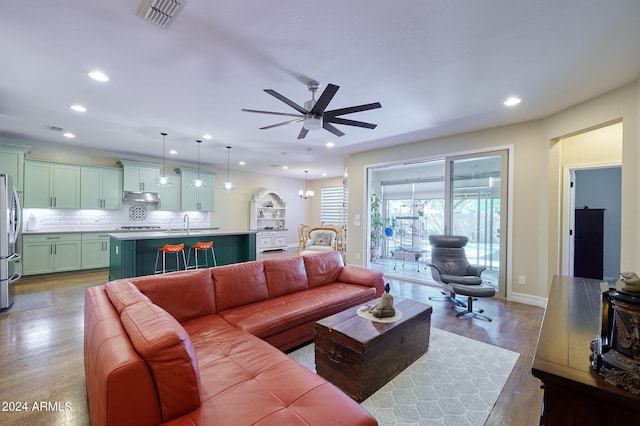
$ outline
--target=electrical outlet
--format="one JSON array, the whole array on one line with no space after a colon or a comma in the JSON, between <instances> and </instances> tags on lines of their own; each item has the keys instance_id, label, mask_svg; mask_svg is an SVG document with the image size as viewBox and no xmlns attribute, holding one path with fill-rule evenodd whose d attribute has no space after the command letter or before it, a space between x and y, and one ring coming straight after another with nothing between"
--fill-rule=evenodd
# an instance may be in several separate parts
<instances>
[{"instance_id":1,"label":"electrical outlet","mask_svg":"<svg viewBox=\"0 0 640 426\"><path fill-rule=\"evenodd\" d=\"M360 260L360 253L356 253L356 260Z\"/></svg>"},{"instance_id":2,"label":"electrical outlet","mask_svg":"<svg viewBox=\"0 0 640 426\"><path fill-rule=\"evenodd\" d=\"M519 276L518 284L519 283L521 285L526 285L526 276L521 276L523 275Z\"/></svg>"}]
</instances>

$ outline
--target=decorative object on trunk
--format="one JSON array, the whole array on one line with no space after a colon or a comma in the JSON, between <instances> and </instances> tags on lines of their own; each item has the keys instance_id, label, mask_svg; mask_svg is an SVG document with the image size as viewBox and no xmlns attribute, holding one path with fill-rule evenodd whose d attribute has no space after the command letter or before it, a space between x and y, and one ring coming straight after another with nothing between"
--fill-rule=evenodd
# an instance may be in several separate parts
<instances>
[{"instance_id":1,"label":"decorative object on trunk","mask_svg":"<svg viewBox=\"0 0 640 426\"><path fill-rule=\"evenodd\" d=\"M385 292L382 296L380 300L377 304L370 308L372 315L378 318L383 318L394 317L396 313L393 303L393 297L390 293L390 286L388 282L384 288Z\"/></svg>"}]
</instances>

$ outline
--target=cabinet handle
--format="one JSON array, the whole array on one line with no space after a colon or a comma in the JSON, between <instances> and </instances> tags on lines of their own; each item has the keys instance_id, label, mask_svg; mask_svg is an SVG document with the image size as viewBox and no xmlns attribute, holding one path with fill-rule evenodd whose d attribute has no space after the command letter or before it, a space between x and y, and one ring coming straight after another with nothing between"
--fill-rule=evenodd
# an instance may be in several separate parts
<instances>
[{"instance_id":1,"label":"cabinet handle","mask_svg":"<svg viewBox=\"0 0 640 426\"><path fill-rule=\"evenodd\" d=\"M53 197L54 203L54 207L57 207L57 197Z\"/></svg>"},{"instance_id":2,"label":"cabinet handle","mask_svg":"<svg viewBox=\"0 0 640 426\"><path fill-rule=\"evenodd\" d=\"M57 244L54 244L54 254L57 254Z\"/></svg>"},{"instance_id":3,"label":"cabinet handle","mask_svg":"<svg viewBox=\"0 0 640 426\"><path fill-rule=\"evenodd\" d=\"M52 256L53 252L53 244L51 244L50 247L50 253Z\"/></svg>"}]
</instances>

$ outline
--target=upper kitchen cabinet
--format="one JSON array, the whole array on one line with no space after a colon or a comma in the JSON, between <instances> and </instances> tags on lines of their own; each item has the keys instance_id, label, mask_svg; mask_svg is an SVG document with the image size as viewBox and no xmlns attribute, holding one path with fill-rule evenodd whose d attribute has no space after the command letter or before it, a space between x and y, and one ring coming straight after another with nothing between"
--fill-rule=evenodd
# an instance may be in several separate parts
<instances>
[{"instance_id":1,"label":"upper kitchen cabinet","mask_svg":"<svg viewBox=\"0 0 640 426\"><path fill-rule=\"evenodd\" d=\"M167 174L166 176L172 184L165 186L158 186L160 201L158 205L158 210L165 211L179 211L181 208L181 181L180 176Z\"/></svg>"},{"instance_id":2,"label":"upper kitchen cabinet","mask_svg":"<svg viewBox=\"0 0 640 426\"><path fill-rule=\"evenodd\" d=\"M81 166L81 208L86 209L100 209L117 210L121 208L122 204L122 170L115 168L101 167Z\"/></svg>"},{"instance_id":3,"label":"upper kitchen cabinet","mask_svg":"<svg viewBox=\"0 0 640 426\"><path fill-rule=\"evenodd\" d=\"M59 163L53 163L41 161L25 160L24 193L23 195L25 208L47 208L76 209L80 208L80 184L81 168L78 166Z\"/></svg>"},{"instance_id":4,"label":"upper kitchen cabinet","mask_svg":"<svg viewBox=\"0 0 640 426\"><path fill-rule=\"evenodd\" d=\"M13 181L18 191L22 191L23 187L24 165L24 156L30 153L30 148L28 147L4 144L0 144L0 173L6 174L13 177Z\"/></svg>"},{"instance_id":5,"label":"upper kitchen cabinet","mask_svg":"<svg viewBox=\"0 0 640 426\"><path fill-rule=\"evenodd\" d=\"M123 190L131 192L158 192L158 186L156 182L160 174L161 165L150 163L135 162L131 161L121 160L119 162L123 167L123 171L124 175L123 180Z\"/></svg>"},{"instance_id":6,"label":"upper kitchen cabinet","mask_svg":"<svg viewBox=\"0 0 640 426\"><path fill-rule=\"evenodd\" d=\"M192 211L214 211L214 195L215 173L186 168L179 168L175 170L181 175L181 210ZM192 180L199 178L203 181L204 185L200 188L196 188L192 187Z\"/></svg>"}]
</instances>

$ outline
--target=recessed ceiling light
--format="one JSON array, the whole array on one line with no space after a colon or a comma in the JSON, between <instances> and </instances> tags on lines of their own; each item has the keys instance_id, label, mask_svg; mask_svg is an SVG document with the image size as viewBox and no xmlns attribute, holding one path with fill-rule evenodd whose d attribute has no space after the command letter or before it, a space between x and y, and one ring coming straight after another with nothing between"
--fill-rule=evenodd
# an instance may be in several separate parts
<instances>
[{"instance_id":1,"label":"recessed ceiling light","mask_svg":"<svg viewBox=\"0 0 640 426\"><path fill-rule=\"evenodd\" d=\"M327 142L326 145L326 147L331 148L335 146L336 145L332 142Z\"/></svg>"},{"instance_id":2,"label":"recessed ceiling light","mask_svg":"<svg viewBox=\"0 0 640 426\"><path fill-rule=\"evenodd\" d=\"M208 140L212 139L212 136L210 134L206 134L202 136L204 137L203 138Z\"/></svg>"},{"instance_id":3,"label":"recessed ceiling light","mask_svg":"<svg viewBox=\"0 0 640 426\"><path fill-rule=\"evenodd\" d=\"M70 108L75 111L80 112L86 112L87 110L86 108L81 105L77 104L75 105L71 105Z\"/></svg>"},{"instance_id":4,"label":"recessed ceiling light","mask_svg":"<svg viewBox=\"0 0 640 426\"><path fill-rule=\"evenodd\" d=\"M109 81L109 79L103 72L99 71L93 71L88 73L89 77L95 80L103 82Z\"/></svg>"},{"instance_id":5,"label":"recessed ceiling light","mask_svg":"<svg viewBox=\"0 0 640 426\"><path fill-rule=\"evenodd\" d=\"M518 104L521 103L521 99L516 97L509 97L504 103L505 106L513 106Z\"/></svg>"},{"instance_id":6,"label":"recessed ceiling light","mask_svg":"<svg viewBox=\"0 0 640 426\"><path fill-rule=\"evenodd\" d=\"M170 149L169 154L174 155L178 154L177 153L177 151L175 150L171 150Z\"/></svg>"},{"instance_id":7,"label":"recessed ceiling light","mask_svg":"<svg viewBox=\"0 0 640 426\"><path fill-rule=\"evenodd\" d=\"M328 176L327 175L326 171L325 173L322 173L323 178L324 177Z\"/></svg>"},{"instance_id":8,"label":"recessed ceiling light","mask_svg":"<svg viewBox=\"0 0 640 426\"><path fill-rule=\"evenodd\" d=\"M242 166L246 165L246 162L244 161L240 161L238 164Z\"/></svg>"},{"instance_id":9,"label":"recessed ceiling light","mask_svg":"<svg viewBox=\"0 0 640 426\"><path fill-rule=\"evenodd\" d=\"M72 133L68 132L63 133L63 136L69 138L73 138L77 137Z\"/></svg>"},{"instance_id":10,"label":"recessed ceiling light","mask_svg":"<svg viewBox=\"0 0 640 426\"><path fill-rule=\"evenodd\" d=\"M284 170L288 170L288 166L284 166L282 167Z\"/></svg>"}]
</instances>

